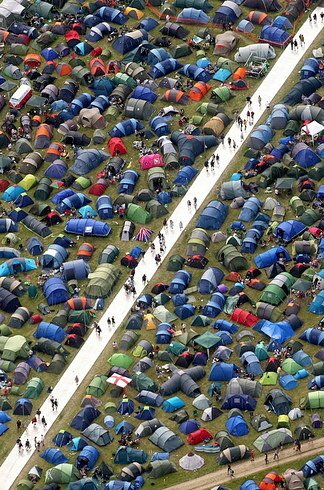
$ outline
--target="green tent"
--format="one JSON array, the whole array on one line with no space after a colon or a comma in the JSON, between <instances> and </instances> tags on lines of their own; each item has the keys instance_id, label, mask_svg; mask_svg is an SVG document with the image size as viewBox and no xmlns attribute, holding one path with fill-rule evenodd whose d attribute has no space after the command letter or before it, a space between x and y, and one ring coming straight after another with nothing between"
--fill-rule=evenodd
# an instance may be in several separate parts
<instances>
[{"instance_id":1,"label":"green tent","mask_svg":"<svg viewBox=\"0 0 324 490\"><path fill-rule=\"evenodd\" d=\"M186 347L181 343L176 341L172 341L169 345L166 350L170 353L177 356L181 355L182 353L186 351Z\"/></svg>"},{"instance_id":2,"label":"green tent","mask_svg":"<svg viewBox=\"0 0 324 490\"><path fill-rule=\"evenodd\" d=\"M301 222L307 226L310 226L320 219L320 213L315 210L311 208L309 208L305 210L305 211L299 218Z\"/></svg>"},{"instance_id":3,"label":"green tent","mask_svg":"<svg viewBox=\"0 0 324 490\"><path fill-rule=\"evenodd\" d=\"M19 481L18 486L17 484L16 490L32 490L34 486L33 482L29 480L24 479L24 480Z\"/></svg>"},{"instance_id":4,"label":"green tent","mask_svg":"<svg viewBox=\"0 0 324 490\"><path fill-rule=\"evenodd\" d=\"M96 375L89 384L88 388L87 388L86 392L88 395L92 395L98 397L102 396L106 391L107 387L107 377L103 375Z\"/></svg>"},{"instance_id":5,"label":"green tent","mask_svg":"<svg viewBox=\"0 0 324 490\"><path fill-rule=\"evenodd\" d=\"M45 386L43 380L37 377L36 377L34 378L33 378L28 382L27 387L24 393L24 398L36 399L39 397Z\"/></svg>"},{"instance_id":6,"label":"green tent","mask_svg":"<svg viewBox=\"0 0 324 490\"><path fill-rule=\"evenodd\" d=\"M308 174L309 178L310 178L316 181L320 181L323 177L324 179L324 162L322 161L320 162L311 168L309 169Z\"/></svg>"},{"instance_id":7,"label":"green tent","mask_svg":"<svg viewBox=\"0 0 324 490\"><path fill-rule=\"evenodd\" d=\"M12 337L6 338L6 342L3 351L2 355L2 359L8 361L14 361L18 358L26 359L29 357L30 349L29 345L26 340L26 338L20 335L16 335Z\"/></svg>"},{"instance_id":8,"label":"green tent","mask_svg":"<svg viewBox=\"0 0 324 490\"><path fill-rule=\"evenodd\" d=\"M302 369L302 366L300 365L295 361L291 358L287 358L282 362L281 367L286 373L294 375L300 370Z\"/></svg>"},{"instance_id":9,"label":"green tent","mask_svg":"<svg viewBox=\"0 0 324 490\"><path fill-rule=\"evenodd\" d=\"M283 414L278 416L277 427L278 428L284 428L289 429L290 427L290 420L288 416L288 415Z\"/></svg>"},{"instance_id":10,"label":"green tent","mask_svg":"<svg viewBox=\"0 0 324 490\"><path fill-rule=\"evenodd\" d=\"M293 286L294 291L298 291L305 292L311 289L313 284L312 281L307 280L302 278L299 278L294 284L294 288Z\"/></svg>"},{"instance_id":11,"label":"green tent","mask_svg":"<svg viewBox=\"0 0 324 490\"><path fill-rule=\"evenodd\" d=\"M264 372L262 376L259 381L263 386L273 386L277 384L278 376L279 375L275 372Z\"/></svg>"},{"instance_id":12,"label":"green tent","mask_svg":"<svg viewBox=\"0 0 324 490\"><path fill-rule=\"evenodd\" d=\"M208 317L204 315L196 315L193 319L191 325L194 326L200 326L204 327L210 325L211 321L212 320Z\"/></svg>"},{"instance_id":13,"label":"green tent","mask_svg":"<svg viewBox=\"0 0 324 490\"><path fill-rule=\"evenodd\" d=\"M159 305L163 305L167 303L171 298L168 294L164 293L157 294L159 295L154 296L154 300L155 304Z\"/></svg>"},{"instance_id":14,"label":"green tent","mask_svg":"<svg viewBox=\"0 0 324 490\"><path fill-rule=\"evenodd\" d=\"M275 429L268 432L262 434L254 441L253 445L261 452L268 452L277 448L282 444L283 445L288 444L293 442L292 434L290 430L285 428Z\"/></svg>"},{"instance_id":15,"label":"green tent","mask_svg":"<svg viewBox=\"0 0 324 490\"><path fill-rule=\"evenodd\" d=\"M86 291L86 295L90 298L96 299L99 298L104 298L109 296L120 275L120 270L115 266L111 264L100 264L92 274L91 272L88 276L89 281L87 285Z\"/></svg>"},{"instance_id":16,"label":"green tent","mask_svg":"<svg viewBox=\"0 0 324 490\"><path fill-rule=\"evenodd\" d=\"M153 461L149 464L148 471L149 471L148 478L158 478L163 477L168 474L173 473L177 471L176 465L172 462L168 460L155 460L157 461Z\"/></svg>"},{"instance_id":17,"label":"green tent","mask_svg":"<svg viewBox=\"0 0 324 490\"><path fill-rule=\"evenodd\" d=\"M3 325L0 325L0 336L9 337L13 332L11 328L5 324L1 324Z\"/></svg>"},{"instance_id":18,"label":"green tent","mask_svg":"<svg viewBox=\"0 0 324 490\"><path fill-rule=\"evenodd\" d=\"M68 321L71 323L82 323L87 326L91 325L92 322L94 318L94 314L89 310L70 310L68 314Z\"/></svg>"},{"instance_id":19,"label":"green tent","mask_svg":"<svg viewBox=\"0 0 324 490\"><path fill-rule=\"evenodd\" d=\"M62 373L67 363L65 356L62 355L58 353L56 353L52 359L51 363L48 367L47 372L50 373L58 374Z\"/></svg>"},{"instance_id":20,"label":"green tent","mask_svg":"<svg viewBox=\"0 0 324 490\"><path fill-rule=\"evenodd\" d=\"M112 402L108 402L104 405L104 409L105 413L110 414L115 413L117 410L116 404Z\"/></svg>"},{"instance_id":21,"label":"green tent","mask_svg":"<svg viewBox=\"0 0 324 490\"><path fill-rule=\"evenodd\" d=\"M209 102L210 103L204 102L206 103L202 103L198 108L197 111L204 115L208 115L215 116L220 112L222 112L221 108L216 104Z\"/></svg>"},{"instance_id":22,"label":"green tent","mask_svg":"<svg viewBox=\"0 0 324 490\"><path fill-rule=\"evenodd\" d=\"M77 190L84 190L91 186L91 179L83 176L79 176L73 183L72 188L73 188Z\"/></svg>"},{"instance_id":23,"label":"green tent","mask_svg":"<svg viewBox=\"0 0 324 490\"><path fill-rule=\"evenodd\" d=\"M297 217L301 216L304 212L305 211L305 207L302 200L297 196L293 196L290 200L289 203Z\"/></svg>"},{"instance_id":24,"label":"green tent","mask_svg":"<svg viewBox=\"0 0 324 490\"><path fill-rule=\"evenodd\" d=\"M324 363L323 361L319 361L321 362L314 363L312 369L312 373L313 371L314 376L320 375L324 375Z\"/></svg>"},{"instance_id":25,"label":"green tent","mask_svg":"<svg viewBox=\"0 0 324 490\"><path fill-rule=\"evenodd\" d=\"M129 356L125 354L119 353L114 353L108 360L109 363L114 366L121 367L127 369L132 365L133 361L133 359Z\"/></svg>"},{"instance_id":26,"label":"green tent","mask_svg":"<svg viewBox=\"0 0 324 490\"><path fill-rule=\"evenodd\" d=\"M158 392L158 385L156 384L154 380L153 380L143 372L137 372L132 375L132 384L137 391L146 390L154 392Z\"/></svg>"},{"instance_id":27,"label":"green tent","mask_svg":"<svg viewBox=\"0 0 324 490\"><path fill-rule=\"evenodd\" d=\"M262 294L260 300L261 301L277 306L284 301L297 279L287 272L284 272L279 274L267 285Z\"/></svg>"},{"instance_id":28,"label":"green tent","mask_svg":"<svg viewBox=\"0 0 324 490\"><path fill-rule=\"evenodd\" d=\"M220 249L217 257L219 262L224 264L224 265L229 271L234 272L247 269L248 267L248 263L246 259L233 245L227 244Z\"/></svg>"},{"instance_id":29,"label":"green tent","mask_svg":"<svg viewBox=\"0 0 324 490\"><path fill-rule=\"evenodd\" d=\"M103 250L101 255L99 259L99 264L106 263L112 263L118 257L119 253L119 249L114 245L110 244Z\"/></svg>"},{"instance_id":30,"label":"green tent","mask_svg":"<svg viewBox=\"0 0 324 490\"><path fill-rule=\"evenodd\" d=\"M305 487L306 490L320 490L320 486L318 482L315 479L311 478L307 478L304 483Z\"/></svg>"},{"instance_id":31,"label":"green tent","mask_svg":"<svg viewBox=\"0 0 324 490\"><path fill-rule=\"evenodd\" d=\"M145 224L149 223L152 219L152 215L140 206L136 204L132 203L130 203L127 208L127 210L126 217L131 221L141 224Z\"/></svg>"},{"instance_id":32,"label":"green tent","mask_svg":"<svg viewBox=\"0 0 324 490\"><path fill-rule=\"evenodd\" d=\"M120 84L125 85L133 89L137 86L137 82L130 76L125 73L118 72L112 79L112 83L113 81L114 85L118 85Z\"/></svg>"},{"instance_id":33,"label":"green tent","mask_svg":"<svg viewBox=\"0 0 324 490\"><path fill-rule=\"evenodd\" d=\"M146 211L154 218L158 218L167 215L168 213L166 206L160 203L156 200L150 200L146 205Z\"/></svg>"},{"instance_id":34,"label":"green tent","mask_svg":"<svg viewBox=\"0 0 324 490\"><path fill-rule=\"evenodd\" d=\"M295 180L294 178L282 177L283 178L278 178L275 185L275 189L281 191L288 191L292 190Z\"/></svg>"},{"instance_id":35,"label":"green tent","mask_svg":"<svg viewBox=\"0 0 324 490\"><path fill-rule=\"evenodd\" d=\"M153 167L148 170L147 174L147 178L148 186L151 191L155 191L158 187L158 189L165 189L167 185L166 176L165 171L163 167Z\"/></svg>"},{"instance_id":36,"label":"green tent","mask_svg":"<svg viewBox=\"0 0 324 490\"><path fill-rule=\"evenodd\" d=\"M212 97L217 103L220 102L225 102L231 99L234 95L230 89L231 88L229 88L225 86L221 86L214 89L213 89L212 93Z\"/></svg>"},{"instance_id":37,"label":"green tent","mask_svg":"<svg viewBox=\"0 0 324 490\"><path fill-rule=\"evenodd\" d=\"M171 51L173 58L177 59L183 57L188 56L193 52L187 43L182 43L177 45L171 50Z\"/></svg>"},{"instance_id":38,"label":"green tent","mask_svg":"<svg viewBox=\"0 0 324 490\"><path fill-rule=\"evenodd\" d=\"M12 407L8 399L4 396L0 396L0 410L5 411L12 409Z\"/></svg>"},{"instance_id":39,"label":"green tent","mask_svg":"<svg viewBox=\"0 0 324 490\"><path fill-rule=\"evenodd\" d=\"M300 400L300 408L303 409L313 409L324 408L324 391L315 391L308 393L304 398L303 396Z\"/></svg>"},{"instance_id":40,"label":"green tent","mask_svg":"<svg viewBox=\"0 0 324 490\"><path fill-rule=\"evenodd\" d=\"M174 321L178 318L175 314L171 312L162 305L160 305L153 310L153 313L154 317L162 323L170 323Z\"/></svg>"},{"instance_id":41,"label":"green tent","mask_svg":"<svg viewBox=\"0 0 324 490\"><path fill-rule=\"evenodd\" d=\"M181 335L177 336L177 341L181 343L186 346L188 345L192 345L195 338L199 336L200 335L193 330L191 328L190 330L182 333Z\"/></svg>"},{"instance_id":42,"label":"green tent","mask_svg":"<svg viewBox=\"0 0 324 490\"><path fill-rule=\"evenodd\" d=\"M254 352L259 361L263 361L269 358L269 353L268 355L267 349L263 341L260 341L255 347L255 352Z\"/></svg>"},{"instance_id":43,"label":"green tent","mask_svg":"<svg viewBox=\"0 0 324 490\"><path fill-rule=\"evenodd\" d=\"M283 135L286 136L292 136L300 132L300 124L299 122L294 120L290 120L286 126L283 132Z\"/></svg>"},{"instance_id":44,"label":"green tent","mask_svg":"<svg viewBox=\"0 0 324 490\"><path fill-rule=\"evenodd\" d=\"M29 12L30 12L46 19L50 19L53 15L52 11L55 7L53 5L44 1L37 1L29 7Z\"/></svg>"},{"instance_id":45,"label":"green tent","mask_svg":"<svg viewBox=\"0 0 324 490\"><path fill-rule=\"evenodd\" d=\"M282 177L286 174L287 170L287 168L281 162L277 162L268 168L263 172L261 174L259 179L258 184L261 188L265 188L269 186L275 182L278 178Z\"/></svg>"},{"instance_id":46,"label":"green tent","mask_svg":"<svg viewBox=\"0 0 324 490\"><path fill-rule=\"evenodd\" d=\"M67 463L63 463L51 468L46 471L45 480L45 484L55 483L59 485L64 485L76 481L80 479L80 474L76 467L72 464Z\"/></svg>"},{"instance_id":47,"label":"green tent","mask_svg":"<svg viewBox=\"0 0 324 490\"><path fill-rule=\"evenodd\" d=\"M201 335L195 338L194 340L194 344L208 350L212 348L214 348L218 345L222 344L222 339L215 333L209 332L211 331L206 331Z\"/></svg>"},{"instance_id":48,"label":"green tent","mask_svg":"<svg viewBox=\"0 0 324 490\"><path fill-rule=\"evenodd\" d=\"M68 485L67 490L98 490L100 489L99 485L98 480L90 477L86 477L85 479L84 476L81 480L74 482L73 482Z\"/></svg>"}]
</instances>

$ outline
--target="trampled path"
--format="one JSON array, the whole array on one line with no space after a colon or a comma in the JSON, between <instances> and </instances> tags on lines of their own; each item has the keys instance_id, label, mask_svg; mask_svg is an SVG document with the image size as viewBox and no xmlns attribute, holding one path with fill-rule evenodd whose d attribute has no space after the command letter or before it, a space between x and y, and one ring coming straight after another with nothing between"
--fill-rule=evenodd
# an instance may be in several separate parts
<instances>
[{"instance_id":1,"label":"trampled path","mask_svg":"<svg viewBox=\"0 0 324 490\"><path fill-rule=\"evenodd\" d=\"M126 296L123 287L117 294L104 313L100 321L102 332L100 337L93 331L64 373L56 385L52 394L58 401L58 411L52 412L49 396L40 408L47 421L47 427L45 432L40 426L35 428L30 425L21 437L23 444L28 436L31 442L36 435L40 439L52 426L68 404L69 400L74 396L77 389L75 378L76 374L81 383L101 354L111 339L115 331L123 321L129 312L132 305L142 293L144 288L141 277L145 273L149 282L157 270L153 254L148 250L136 269L135 286L137 293L136 297ZM166 249L161 260L163 261L192 219L194 214L194 210L188 211L187 201L197 197L198 208L212 190L220 176L244 143L254 126L249 126L245 132L243 141L238 126L234 123L226 135L236 142L237 146L235 151L227 146L220 146L216 151L220 157L220 164L213 172L203 169L193 183L170 217L174 223L174 230L163 230L166 240ZM266 109L266 104L272 100L283 86L303 56L305 52L312 44L324 26L320 24L320 13L322 9L318 7L315 11L318 19L317 24L311 23L307 20L296 34L297 40L299 34L303 33L305 40L305 46L296 52L292 52L290 46L286 48L269 73L252 96L255 121L258 121ZM1 490L9 490L28 462L34 451L18 455L18 448L14 447L3 462L0 468L0 475L6 475L5 481L1 478ZM107 328L107 318L114 316L116 323L114 328ZM247 105L241 113L242 119L246 119ZM263 100L260 107L257 101L259 94ZM157 238L154 242L158 251L159 243ZM179 222L182 222L183 226L180 231ZM39 408L34 401L34 409Z\"/></svg>"},{"instance_id":2,"label":"trampled path","mask_svg":"<svg viewBox=\"0 0 324 490\"><path fill-rule=\"evenodd\" d=\"M301 453L296 453L292 446L281 451L279 461L273 461L273 453L269 453L269 463L265 465L265 454L255 458L254 463L249 460L239 463L235 463L231 466L234 471L234 480L244 477L248 480L253 478L258 472L264 472L264 476L272 470L276 471L277 467L284 464L287 468L292 467L296 469L300 469L299 459L306 457L311 458L316 455L324 453L324 437L312 441L303 443ZM209 490L218 485L225 484L233 480L227 473L227 464L219 470L195 479L190 479L190 490ZM164 489L165 490L188 490L188 482L184 482ZM213 457L217 458L217 454ZM204 457L203 453L200 454Z\"/></svg>"}]
</instances>

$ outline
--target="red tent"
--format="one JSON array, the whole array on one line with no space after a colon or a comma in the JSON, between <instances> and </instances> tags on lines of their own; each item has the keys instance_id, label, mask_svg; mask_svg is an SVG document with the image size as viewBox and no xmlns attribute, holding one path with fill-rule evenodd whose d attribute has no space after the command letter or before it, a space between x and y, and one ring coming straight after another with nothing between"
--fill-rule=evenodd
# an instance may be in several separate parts
<instances>
[{"instance_id":1,"label":"red tent","mask_svg":"<svg viewBox=\"0 0 324 490\"><path fill-rule=\"evenodd\" d=\"M237 322L245 326L252 327L259 321L259 318L251 313L240 308L235 308L231 316L231 320L233 320L233 322Z\"/></svg>"},{"instance_id":2,"label":"red tent","mask_svg":"<svg viewBox=\"0 0 324 490\"><path fill-rule=\"evenodd\" d=\"M202 428L201 428L197 430L189 434L188 433L187 440L188 444L193 445L199 444L205 441L213 440L213 436L211 432L206 429Z\"/></svg>"},{"instance_id":3,"label":"red tent","mask_svg":"<svg viewBox=\"0 0 324 490\"><path fill-rule=\"evenodd\" d=\"M127 149L121 138L115 137L109 140L107 144L108 150L111 156L116 156L120 155L125 154L127 153Z\"/></svg>"},{"instance_id":4,"label":"red tent","mask_svg":"<svg viewBox=\"0 0 324 490\"><path fill-rule=\"evenodd\" d=\"M9 181L8 181L4 179L0 179L0 191L4 192L9 186Z\"/></svg>"}]
</instances>

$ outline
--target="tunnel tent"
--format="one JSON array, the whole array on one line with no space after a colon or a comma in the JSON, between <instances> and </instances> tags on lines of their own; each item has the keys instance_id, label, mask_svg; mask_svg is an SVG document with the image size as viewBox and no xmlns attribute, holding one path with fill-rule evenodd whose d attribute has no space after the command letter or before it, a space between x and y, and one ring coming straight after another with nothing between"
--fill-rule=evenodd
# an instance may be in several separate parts
<instances>
[{"instance_id":1,"label":"tunnel tent","mask_svg":"<svg viewBox=\"0 0 324 490\"><path fill-rule=\"evenodd\" d=\"M290 41L291 37L287 31L271 25L264 25L261 31L259 36L259 40L263 42L267 41L269 44L282 47L284 46Z\"/></svg>"},{"instance_id":2,"label":"tunnel tent","mask_svg":"<svg viewBox=\"0 0 324 490\"><path fill-rule=\"evenodd\" d=\"M160 30L160 32L164 35L181 39L185 39L186 38L188 34L188 30L179 24L171 22L166 22L166 23Z\"/></svg>"},{"instance_id":3,"label":"tunnel tent","mask_svg":"<svg viewBox=\"0 0 324 490\"><path fill-rule=\"evenodd\" d=\"M87 285L86 292L87 296L91 298L104 298L110 295L118 279L120 274L120 270L115 266L111 264L100 264L93 273L88 274L89 281Z\"/></svg>"},{"instance_id":4,"label":"tunnel tent","mask_svg":"<svg viewBox=\"0 0 324 490\"><path fill-rule=\"evenodd\" d=\"M148 32L143 29L139 29L134 31L130 32L118 37L113 43L113 48L121 54L125 54L133 50L137 47L144 41L148 41Z\"/></svg>"},{"instance_id":5,"label":"tunnel tent","mask_svg":"<svg viewBox=\"0 0 324 490\"><path fill-rule=\"evenodd\" d=\"M311 78L304 79L297 83L293 87L283 99L281 103L291 106L295 105L301 102L303 96L309 97L313 93L320 88L320 81L315 77L309 77ZM308 109L313 111L317 109L318 113L321 114L321 109L317 107L316 108ZM295 119L294 112L290 115L291 119ZM296 115L298 115L300 111L298 109L299 105L296 109ZM310 118L313 120L318 118ZM305 109L305 107L302 108Z\"/></svg>"},{"instance_id":6,"label":"tunnel tent","mask_svg":"<svg viewBox=\"0 0 324 490\"><path fill-rule=\"evenodd\" d=\"M3 350L1 358L6 361L10 361L14 362L18 358L28 359L29 355L30 348L27 343L26 338L20 335L14 335L16 336L9 337L6 341Z\"/></svg>"},{"instance_id":7,"label":"tunnel tent","mask_svg":"<svg viewBox=\"0 0 324 490\"><path fill-rule=\"evenodd\" d=\"M31 315L29 311L26 307L20 307L12 314L8 324L9 327L14 328L22 328L25 323L30 319Z\"/></svg>"},{"instance_id":8,"label":"tunnel tent","mask_svg":"<svg viewBox=\"0 0 324 490\"><path fill-rule=\"evenodd\" d=\"M32 399L38 399L43 390L45 386L43 381L39 378L35 377L31 379L28 382L26 389L24 393L24 397L27 398Z\"/></svg>"},{"instance_id":9,"label":"tunnel tent","mask_svg":"<svg viewBox=\"0 0 324 490\"><path fill-rule=\"evenodd\" d=\"M132 98L128 98L125 107L125 117L135 118L141 120L148 120L153 116L154 108L150 102L145 100Z\"/></svg>"},{"instance_id":10,"label":"tunnel tent","mask_svg":"<svg viewBox=\"0 0 324 490\"><path fill-rule=\"evenodd\" d=\"M67 281L76 280L80 280L84 279L89 276L88 275L90 271L90 267L89 266L84 260L80 259L79 260L75 260L67 262L63 262L62 266L63 268L63 276L66 282Z\"/></svg>"},{"instance_id":11,"label":"tunnel tent","mask_svg":"<svg viewBox=\"0 0 324 490\"><path fill-rule=\"evenodd\" d=\"M243 5L251 9L257 9L266 12L273 12L280 11L282 7L281 7L280 3L276 0L244 0Z\"/></svg>"},{"instance_id":12,"label":"tunnel tent","mask_svg":"<svg viewBox=\"0 0 324 490\"><path fill-rule=\"evenodd\" d=\"M233 245L227 244L220 249L218 253L218 259L228 270L237 272L237 271L246 269L248 268L248 264L246 259Z\"/></svg>"},{"instance_id":13,"label":"tunnel tent","mask_svg":"<svg viewBox=\"0 0 324 490\"><path fill-rule=\"evenodd\" d=\"M99 165L110 156L105 152L101 150L93 149L87 149L85 150L78 150L76 156L74 163L70 169L73 172L78 175L83 175L89 172L94 169Z\"/></svg>"},{"instance_id":14,"label":"tunnel tent","mask_svg":"<svg viewBox=\"0 0 324 490\"><path fill-rule=\"evenodd\" d=\"M213 19L213 23L219 25L227 24L230 22L235 23L240 16L242 12L239 6L234 2L230 0L225 0L222 4L217 10L215 14Z\"/></svg>"},{"instance_id":15,"label":"tunnel tent","mask_svg":"<svg viewBox=\"0 0 324 490\"><path fill-rule=\"evenodd\" d=\"M48 484L55 483L60 485L64 484L66 485L72 482L79 480L80 474L76 467L74 465L67 463L63 463L55 466L47 470L45 476L45 483Z\"/></svg>"},{"instance_id":16,"label":"tunnel tent","mask_svg":"<svg viewBox=\"0 0 324 490\"><path fill-rule=\"evenodd\" d=\"M155 431L149 438L150 442L157 446L162 450L167 452L171 452L177 449L183 445L182 440L173 432L165 426L162 426L155 430Z\"/></svg>"},{"instance_id":17,"label":"tunnel tent","mask_svg":"<svg viewBox=\"0 0 324 490\"><path fill-rule=\"evenodd\" d=\"M219 464L222 465L226 464L230 464L236 461L237 461L250 458L250 451L248 447L244 445L237 445L239 446L228 447L228 448L221 451L219 455Z\"/></svg>"},{"instance_id":18,"label":"tunnel tent","mask_svg":"<svg viewBox=\"0 0 324 490\"><path fill-rule=\"evenodd\" d=\"M182 9L182 10L178 15L176 19L177 22L191 24L207 24L210 22L210 18L202 9L198 9L190 7Z\"/></svg>"},{"instance_id":19,"label":"tunnel tent","mask_svg":"<svg viewBox=\"0 0 324 490\"><path fill-rule=\"evenodd\" d=\"M58 269L68 257L68 253L67 249L57 244L51 244L43 254L41 258L41 265L43 269L49 268L50 269Z\"/></svg>"},{"instance_id":20,"label":"tunnel tent","mask_svg":"<svg viewBox=\"0 0 324 490\"><path fill-rule=\"evenodd\" d=\"M240 47L234 57L237 63L246 63L251 56L254 57L266 59L274 59L276 55L274 48L267 43L262 44L252 44L244 47Z\"/></svg>"},{"instance_id":21,"label":"tunnel tent","mask_svg":"<svg viewBox=\"0 0 324 490\"><path fill-rule=\"evenodd\" d=\"M116 246L111 244L105 247L102 252L99 260L99 264L107 263L111 263L115 261L119 254L119 250Z\"/></svg>"},{"instance_id":22,"label":"tunnel tent","mask_svg":"<svg viewBox=\"0 0 324 490\"><path fill-rule=\"evenodd\" d=\"M222 33L217 35L215 39L215 43L214 54L219 55L225 55L232 51L235 47L238 41L238 38L234 31L226 31Z\"/></svg>"}]
</instances>

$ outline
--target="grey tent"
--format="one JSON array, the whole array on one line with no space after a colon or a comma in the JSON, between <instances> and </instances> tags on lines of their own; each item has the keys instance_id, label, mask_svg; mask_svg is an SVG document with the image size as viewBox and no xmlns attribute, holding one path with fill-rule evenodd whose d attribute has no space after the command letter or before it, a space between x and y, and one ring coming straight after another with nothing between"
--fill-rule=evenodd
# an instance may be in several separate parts
<instances>
[{"instance_id":1,"label":"grey tent","mask_svg":"<svg viewBox=\"0 0 324 490\"><path fill-rule=\"evenodd\" d=\"M165 426L162 426L155 431L149 438L150 442L157 446L161 449L166 452L171 452L177 449L183 445L183 441L175 433Z\"/></svg>"},{"instance_id":2,"label":"grey tent","mask_svg":"<svg viewBox=\"0 0 324 490\"><path fill-rule=\"evenodd\" d=\"M51 235L52 233L51 229L48 227L43 223L39 221L35 218L29 215L28 215L20 222L22 223L31 231L35 233L44 238L45 238Z\"/></svg>"},{"instance_id":3,"label":"grey tent","mask_svg":"<svg viewBox=\"0 0 324 490\"><path fill-rule=\"evenodd\" d=\"M20 307L12 314L8 324L9 327L14 328L22 328L24 324L28 321L31 315L29 311L26 307Z\"/></svg>"},{"instance_id":4,"label":"grey tent","mask_svg":"<svg viewBox=\"0 0 324 490\"><path fill-rule=\"evenodd\" d=\"M98 424L96 423L92 423L92 424L88 426L85 430L82 431L82 434L91 441L98 445L99 446L105 446L109 444L113 441L113 438L108 431Z\"/></svg>"},{"instance_id":5,"label":"grey tent","mask_svg":"<svg viewBox=\"0 0 324 490\"><path fill-rule=\"evenodd\" d=\"M26 291L26 287L23 284L23 283L16 279L9 277L1 277L0 280L0 287L4 288L5 289L19 297L23 295Z\"/></svg>"},{"instance_id":6,"label":"grey tent","mask_svg":"<svg viewBox=\"0 0 324 490\"><path fill-rule=\"evenodd\" d=\"M266 430L267 430L272 427L272 425L266 416L262 414L258 414L258 415L253 416L250 423L251 423L252 427L258 432L260 432Z\"/></svg>"},{"instance_id":7,"label":"grey tent","mask_svg":"<svg viewBox=\"0 0 324 490\"><path fill-rule=\"evenodd\" d=\"M280 318L281 314L276 307L268 303L262 302L261 301L256 303L256 315L261 319L269 320L274 322L278 320Z\"/></svg>"},{"instance_id":8,"label":"grey tent","mask_svg":"<svg viewBox=\"0 0 324 490\"><path fill-rule=\"evenodd\" d=\"M231 200L238 197L248 198L249 194L245 189L241 180L237 180L239 181L233 181L223 182L221 186L220 193L220 195L221 199L226 200Z\"/></svg>"},{"instance_id":9,"label":"grey tent","mask_svg":"<svg viewBox=\"0 0 324 490\"><path fill-rule=\"evenodd\" d=\"M47 372L51 373L58 374L62 373L67 363L65 356L64 356L60 354L55 354L53 358L48 367Z\"/></svg>"},{"instance_id":10,"label":"grey tent","mask_svg":"<svg viewBox=\"0 0 324 490\"><path fill-rule=\"evenodd\" d=\"M153 419L146 421L142 422L135 431L136 436L141 437L147 437L152 435L158 428L163 427L163 424L157 418L153 418Z\"/></svg>"},{"instance_id":11,"label":"grey tent","mask_svg":"<svg viewBox=\"0 0 324 490\"><path fill-rule=\"evenodd\" d=\"M252 44L239 48L234 57L234 58L237 63L243 63L247 62L249 58L253 60L253 58L274 59L276 55L275 49L267 43Z\"/></svg>"},{"instance_id":12,"label":"grey tent","mask_svg":"<svg viewBox=\"0 0 324 490\"><path fill-rule=\"evenodd\" d=\"M247 378L232 378L228 383L227 388L226 395L238 394L239 395L248 395L254 398L257 398L261 396L262 386L259 382L251 380Z\"/></svg>"},{"instance_id":13,"label":"grey tent","mask_svg":"<svg viewBox=\"0 0 324 490\"><path fill-rule=\"evenodd\" d=\"M196 366L186 370L182 370L174 369L170 378L162 384L160 388L160 392L162 396L166 396L171 395L175 393L180 390L185 394L190 397L197 397L201 391L199 385L195 382L202 379L205 375L205 371L202 366Z\"/></svg>"},{"instance_id":14,"label":"grey tent","mask_svg":"<svg viewBox=\"0 0 324 490\"><path fill-rule=\"evenodd\" d=\"M135 331L131 330L128 331L123 334L123 335L119 344L119 347L121 351L126 351L132 347L137 341L139 336L138 335Z\"/></svg>"},{"instance_id":15,"label":"grey tent","mask_svg":"<svg viewBox=\"0 0 324 490\"><path fill-rule=\"evenodd\" d=\"M146 205L145 210L154 218L158 218L162 216L164 216L168 214L168 210L165 206L154 199L151 199Z\"/></svg>"},{"instance_id":16,"label":"grey tent","mask_svg":"<svg viewBox=\"0 0 324 490\"><path fill-rule=\"evenodd\" d=\"M246 459L250 457L250 451L248 447L244 445L240 445L232 447L226 449L222 451L221 452L219 456L219 464L223 465L224 464L229 464L239 460Z\"/></svg>"},{"instance_id":17,"label":"grey tent","mask_svg":"<svg viewBox=\"0 0 324 490\"><path fill-rule=\"evenodd\" d=\"M109 244L111 245L106 246L101 255L99 259L99 264L107 263L111 263L116 259L119 254L119 250L115 245Z\"/></svg>"},{"instance_id":18,"label":"grey tent","mask_svg":"<svg viewBox=\"0 0 324 490\"><path fill-rule=\"evenodd\" d=\"M19 166L19 169L21 173L26 175L30 174L34 175L39 169L42 165L44 161L44 160L41 154L37 152L31 152L24 158Z\"/></svg>"},{"instance_id":19,"label":"grey tent","mask_svg":"<svg viewBox=\"0 0 324 490\"><path fill-rule=\"evenodd\" d=\"M121 241L127 241L131 240L134 234L135 228L135 224L130 221L126 220L128 221L125 221L121 231L120 233L120 237Z\"/></svg>"},{"instance_id":20,"label":"grey tent","mask_svg":"<svg viewBox=\"0 0 324 490\"><path fill-rule=\"evenodd\" d=\"M140 99L131 98L127 100L125 107L125 116L131 118L135 118L139 120L149 120L153 114L154 110L153 106L150 102Z\"/></svg>"}]
</instances>

